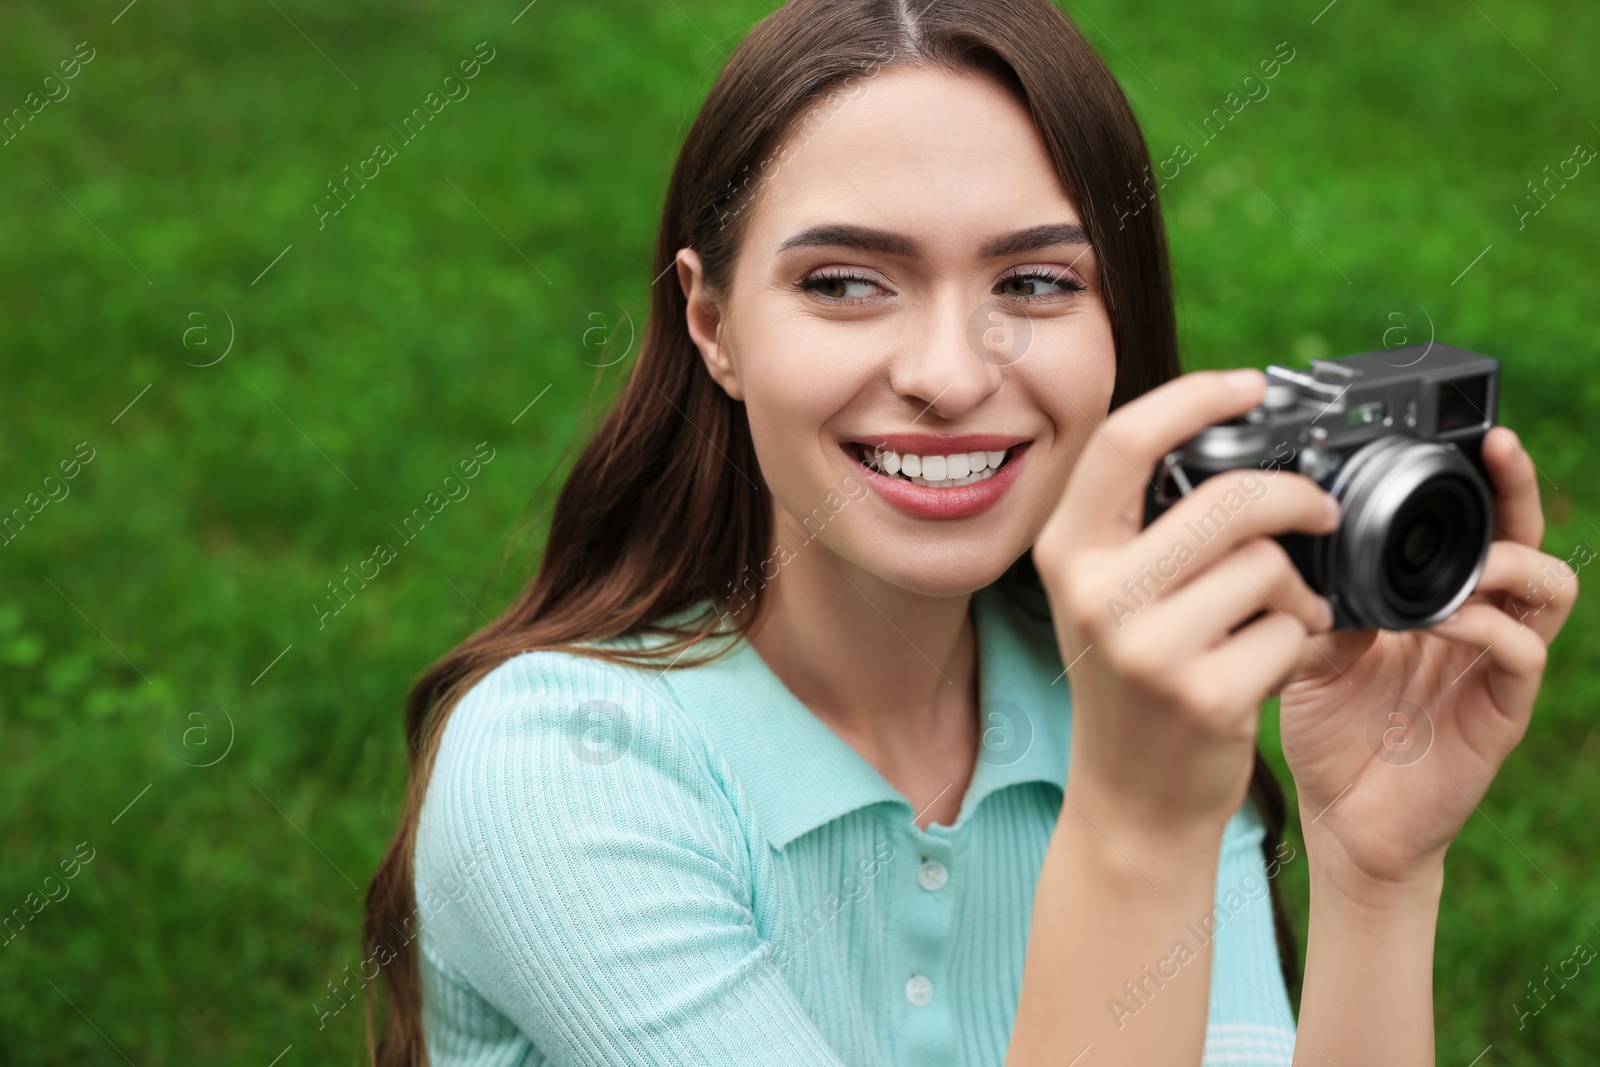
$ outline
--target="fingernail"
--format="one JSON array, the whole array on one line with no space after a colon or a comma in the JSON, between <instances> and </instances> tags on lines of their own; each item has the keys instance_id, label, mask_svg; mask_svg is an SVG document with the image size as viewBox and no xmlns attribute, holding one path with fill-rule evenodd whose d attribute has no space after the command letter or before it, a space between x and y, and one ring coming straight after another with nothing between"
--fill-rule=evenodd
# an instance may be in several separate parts
<instances>
[{"instance_id":1,"label":"fingernail","mask_svg":"<svg viewBox=\"0 0 1600 1067\"><path fill-rule=\"evenodd\" d=\"M1328 516L1331 521L1337 522L1341 514L1341 507L1338 500L1331 494L1324 493L1324 506Z\"/></svg>"},{"instance_id":2,"label":"fingernail","mask_svg":"<svg viewBox=\"0 0 1600 1067\"><path fill-rule=\"evenodd\" d=\"M1260 389L1264 376L1261 371L1254 369L1238 369L1226 373L1223 378L1229 386L1242 393L1251 393Z\"/></svg>"},{"instance_id":3,"label":"fingernail","mask_svg":"<svg viewBox=\"0 0 1600 1067\"><path fill-rule=\"evenodd\" d=\"M1319 629L1325 630L1331 628L1334 620L1331 605L1326 598L1319 596L1317 599L1319 607L1319 613L1321 621Z\"/></svg>"}]
</instances>

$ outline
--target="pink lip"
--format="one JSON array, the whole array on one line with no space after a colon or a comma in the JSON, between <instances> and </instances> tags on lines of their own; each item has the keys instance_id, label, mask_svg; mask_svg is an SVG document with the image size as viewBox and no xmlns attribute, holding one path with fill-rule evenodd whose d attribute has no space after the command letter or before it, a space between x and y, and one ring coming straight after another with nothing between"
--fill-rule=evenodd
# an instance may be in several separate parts
<instances>
[{"instance_id":1,"label":"pink lip","mask_svg":"<svg viewBox=\"0 0 1600 1067\"><path fill-rule=\"evenodd\" d=\"M1017 478L1032 442L995 435L959 435L946 437L908 434L884 436L883 447L915 454L945 454L963 451L997 451L1011 447L1011 455L992 477L962 487L942 488L919 486L903 478L881 474L860 463L853 443L843 446L869 486L896 508L914 517L926 519L959 519L978 515L993 506Z\"/></svg>"}]
</instances>

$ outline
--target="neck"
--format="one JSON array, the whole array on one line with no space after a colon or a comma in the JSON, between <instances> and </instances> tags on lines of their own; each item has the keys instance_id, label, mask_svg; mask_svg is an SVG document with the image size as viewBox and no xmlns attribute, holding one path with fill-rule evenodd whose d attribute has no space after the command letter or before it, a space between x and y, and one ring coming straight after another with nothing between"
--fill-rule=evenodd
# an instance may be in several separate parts
<instances>
[{"instance_id":1,"label":"neck","mask_svg":"<svg viewBox=\"0 0 1600 1067\"><path fill-rule=\"evenodd\" d=\"M808 542L764 585L759 619L748 635L751 644L795 696L881 772L919 810L930 804L930 814L917 822L953 822L972 770L977 744L977 652L975 631L969 615L971 595L934 596L908 591L853 565L819 543Z\"/></svg>"}]
</instances>

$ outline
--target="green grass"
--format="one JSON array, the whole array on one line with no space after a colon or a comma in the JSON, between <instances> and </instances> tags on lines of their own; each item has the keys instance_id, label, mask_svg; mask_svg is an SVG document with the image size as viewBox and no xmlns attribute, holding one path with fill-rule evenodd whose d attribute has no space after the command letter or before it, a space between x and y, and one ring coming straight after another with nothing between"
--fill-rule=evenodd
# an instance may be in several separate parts
<instances>
[{"instance_id":1,"label":"green grass","mask_svg":"<svg viewBox=\"0 0 1600 1067\"><path fill-rule=\"evenodd\" d=\"M0 953L0 1063L120 1062L235 1064L354 1062L362 1037L354 1009L317 1026L328 982L357 963L361 891L394 823L403 778L398 709L413 675L511 597L537 562L541 510L565 467L594 378L571 341L574 321L617 305L643 316L657 213L676 146L728 50L766 4L543 0L510 24L522 4L181 4L112 2L10 5L0 15L0 108L8 112L85 39L96 56L0 154L1 511L20 505L82 441L95 457L0 555L0 911L21 906L83 841L94 856ZM1520 231L1510 203L1581 140L1600 147L1593 4L1342 0L1316 18L1324 1L1124 4L1093 0L1069 8L1127 85L1158 160L1186 139L1197 153L1165 190L1190 365L1261 364L1379 347L1387 311L1407 304L1413 328L1505 360L1504 418L1521 432L1543 470L1552 551L1600 545L1592 434L1600 409L1592 285L1600 168L1588 167ZM1590 966L1521 1030L1511 1004L1581 941L1600 946L1593 838L1600 793L1600 612L1591 593L1558 643L1532 729L1451 851L1436 965L1440 1063L1572 1063L1600 1043L1600 971ZM482 40L496 58L322 230L311 207L342 168L363 159ZM356 598L320 629L313 605L357 562L483 441L496 457ZM1194 129L1283 40L1296 51L1259 100L1202 147ZM1285 889L1304 901L1304 860L1286 867Z\"/></svg>"}]
</instances>

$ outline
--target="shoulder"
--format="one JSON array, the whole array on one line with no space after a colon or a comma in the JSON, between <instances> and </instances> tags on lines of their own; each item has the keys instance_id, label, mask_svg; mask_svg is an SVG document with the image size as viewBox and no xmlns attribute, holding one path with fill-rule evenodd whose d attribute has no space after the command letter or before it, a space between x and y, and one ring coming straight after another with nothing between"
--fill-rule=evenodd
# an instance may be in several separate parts
<instances>
[{"instance_id":1,"label":"shoulder","mask_svg":"<svg viewBox=\"0 0 1600 1067\"><path fill-rule=\"evenodd\" d=\"M446 719L417 824L413 882L420 924L395 933L420 944L434 1055L475 1038L489 1044L503 1017L554 1063L749 1063L760 1055L721 1053L741 1030L724 1024L731 997L750 990L759 1000L741 1005L740 1019L772 1018L765 1032L778 1049L820 1042L767 959L772 950L757 936L758 895L774 881L747 808L684 708L655 684L657 673L570 652L539 651L502 663L467 690Z\"/></svg>"},{"instance_id":2,"label":"shoulder","mask_svg":"<svg viewBox=\"0 0 1600 1067\"><path fill-rule=\"evenodd\" d=\"M519 654L494 668L463 694L450 711L439 745L437 766L484 753L484 749L514 739L522 745L557 742L577 751L604 746L609 737L602 729L610 724L621 749L639 729L644 740L662 743L688 740L679 736L693 724L664 689L652 686L644 672L574 652L544 650Z\"/></svg>"},{"instance_id":3,"label":"shoulder","mask_svg":"<svg viewBox=\"0 0 1600 1067\"><path fill-rule=\"evenodd\" d=\"M428 779L417 830L416 863L420 901L425 886L441 883L453 872L476 873L480 860L513 851L538 854L542 866L578 868L607 852L620 840L699 840L714 854L734 858L740 853L739 815L730 796L727 770L711 751L700 728L663 688L652 688L653 673L572 652L526 652L502 663L474 684L449 711Z\"/></svg>"},{"instance_id":4,"label":"shoulder","mask_svg":"<svg viewBox=\"0 0 1600 1067\"><path fill-rule=\"evenodd\" d=\"M654 685L651 673L574 652L540 651L520 654L495 668L471 687L448 713L428 786L447 793L510 786L533 775L541 784L580 778L594 782L605 769L624 763L649 766L676 779L717 778L702 731L664 687Z\"/></svg>"}]
</instances>

